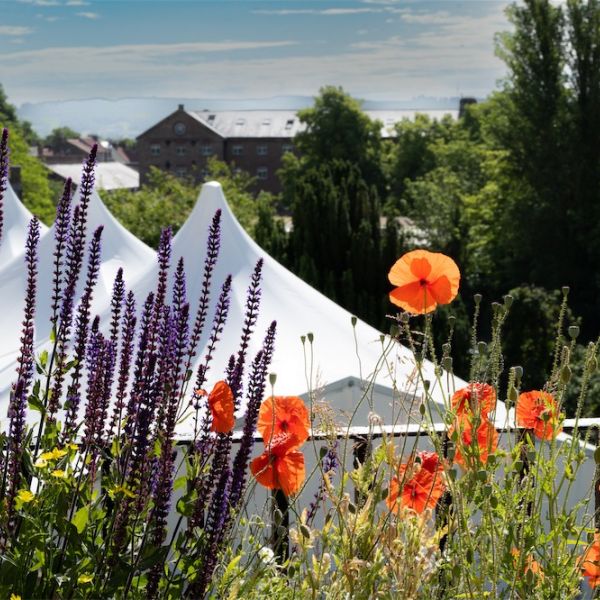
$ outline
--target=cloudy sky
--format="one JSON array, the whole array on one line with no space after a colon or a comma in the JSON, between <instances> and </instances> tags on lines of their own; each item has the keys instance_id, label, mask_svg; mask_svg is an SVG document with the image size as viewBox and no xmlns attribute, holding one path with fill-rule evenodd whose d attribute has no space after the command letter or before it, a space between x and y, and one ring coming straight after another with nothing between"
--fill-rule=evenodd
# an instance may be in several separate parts
<instances>
[{"instance_id":1,"label":"cloudy sky","mask_svg":"<svg viewBox=\"0 0 600 600\"><path fill-rule=\"evenodd\" d=\"M509 28L504 13L507 0L339 0L326 2L281 0L268 2L243 1L161 0L0 0L0 82L13 103L98 97L113 99L131 97L257 98L281 95L314 95L323 84L339 84L356 96L376 100L398 100L421 96L487 95L504 73L503 65L494 55L494 33Z\"/></svg>"}]
</instances>

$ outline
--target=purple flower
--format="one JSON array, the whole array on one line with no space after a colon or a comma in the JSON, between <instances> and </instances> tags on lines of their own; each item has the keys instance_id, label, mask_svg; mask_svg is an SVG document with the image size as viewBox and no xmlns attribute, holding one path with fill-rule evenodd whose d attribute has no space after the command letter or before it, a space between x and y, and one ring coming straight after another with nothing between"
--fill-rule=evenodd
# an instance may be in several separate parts
<instances>
[{"instance_id":1,"label":"purple flower","mask_svg":"<svg viewBox=\"0 0 600 600\"><path fill-rule=\"evenodd\" d=\"M4 216L3 204L4 194L7 188L9 163L9 153L8 140L9 134L8 129L4 128L0 139L0 242L2 239Z\"/></svg>"},{"instance_id":2,"label":"purple flower","mask_svg":"<svg viewBox=\"0 0 600 600\"><path fill-rule=\"evenodd\" d=\"M97 281L100 268L101 254L101 238L104 226L100 226L95 231L90 244L87 275L83 294L77 312L75 323L75 339L74 354L75 364L71 377L71 382L67 391L67 402L65 407L67 411L64 432L64 440L69 439L74 432L80 404L80 380L84 364L86 347L88 340L88 331L90 316L90 311L93 292ZM59 398L52 398L48 405L48 421L52 422L59 405Z\"/></svg>"},{"instance_id":3,"label":"purple flower","mask_svg":"<svg viewBox=\"0 0 600 600\"><path fill-rule=\"evenodd\" d=\"M39 232L39 221L34 217L30 222L26 246L25 259L27 271L27 277L26 296L20 354L18 361L17 381L12 390L9 403L8 416L9 420L8 453L2 484L2 491L7 490L6 496L7 506L7 525L10 530L13 525L15 496L20 482L21 476L20 472L25 432L25 421L29 388L33 378L34 366L34 328L37 285L37 275Z\"/></svg>"},{"instance_id":4,"label":"purple flower","mask_svg":"<svg viewBox=\"0 0 600 600\"><path fill-rule=\"evenodd\" d=\"M63 188L63 193L57 205L54 227L55 245L53 267L53 276L52 315L50 319L55 337L60 303L62 296L63 270L63 260L65 249L68 244L71 219L71 193L72 181L68 177Z\"/></svg>"}]
</instances>

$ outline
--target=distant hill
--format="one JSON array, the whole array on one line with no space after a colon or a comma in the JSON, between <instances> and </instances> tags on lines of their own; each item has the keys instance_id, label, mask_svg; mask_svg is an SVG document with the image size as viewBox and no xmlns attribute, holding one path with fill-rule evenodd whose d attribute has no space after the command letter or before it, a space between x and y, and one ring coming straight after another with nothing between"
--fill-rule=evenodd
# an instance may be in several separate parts
<instances>
[{"instance_id":1,"label":"distant hill","mask_svg":"<svg viewBox=\"0 0 600 600\"><path fill-rule=\"evenodd\" d=\"M100 98L23 104L18 110L19 117L32 123L34 129L40 136L47 136L55 127L67 126L83 134L95 134L109 138L133 138L176 109L178 104L184 104L189 108L195 110L209 109L214 110L250 110L254 109L273 110L296 110L311 106L314 98L307 96L285 96L259 99L129 98L114 100ZM458 109L459 98L434 98L421 96L410 100L392 101L364 101L364 108L369 110L416 109Z\"/></svg>"}]
</instances>

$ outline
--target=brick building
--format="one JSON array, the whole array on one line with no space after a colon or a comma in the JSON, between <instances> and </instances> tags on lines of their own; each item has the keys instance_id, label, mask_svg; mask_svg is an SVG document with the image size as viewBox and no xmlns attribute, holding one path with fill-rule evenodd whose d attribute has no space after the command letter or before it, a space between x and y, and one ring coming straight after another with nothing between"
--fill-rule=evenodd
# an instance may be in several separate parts
<instances>
[{"instance_id":1,"label":"brick building","mask_svg":"<svg viewBox=\"0 0 600 600\"><path fill-rule=\"evenodd\" d=\"M145 182L151 165L183 177L193 177L198 183L206 178L208 158L214 157L244 171L257 178L259 189L277 193L282 189L276 174L282 163L282 155L293 150L293 137L304 128L295 111L275 110L205 111L190 111L180 104L177 110L137 137L138 164L141 184ZM394 136L394 124L404 118L414 118L415 112L424 112L435 118L440 118L447 114L457 116L457 111L439 110L435 111L389 110L385 111L365 111L373 119L378 119L382 124L382 137Z\"/></svg>"}]
</instances>

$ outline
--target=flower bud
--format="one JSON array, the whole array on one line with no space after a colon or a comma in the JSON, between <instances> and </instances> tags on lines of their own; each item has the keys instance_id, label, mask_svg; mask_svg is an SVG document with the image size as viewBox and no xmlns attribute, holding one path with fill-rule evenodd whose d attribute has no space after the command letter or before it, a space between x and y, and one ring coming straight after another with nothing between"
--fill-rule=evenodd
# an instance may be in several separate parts
<instances>
[{"instance_id":1,"label":"flower bud","mask_svg":"<svg viewBox=\"0 0 600 600\"><path fill-rule=\"evenodd\" d=\"M513 386L511 386L508 391L508 399L513 403L515 403L518 399L518 390Z\"/></svg>"},{"instance_id":2,"label":"flower bud","mask_svg":"<svg viewBox=\"0 0 600 600\"><path fill-rule=\"evenodd\" d=\"M312 345L314 338L314 336L312 332L309 332L307 335L308 340Z\"/></svg>"},{"instance_id":3,"label":"flower bud","mask_svg":"<svg viewBox=\"0 0 600 600\"><path fill-rule=\"evenodd\" d=\"M270 373L269 376L269 382L271 386L274 386L276 382L277 378L277 374L275 373Z\"/></svg>"},{"instance_id":4,"label":"flower bud","mask_svg":"<svg viewBox=\"0 0 600 600\"><path fill-rule=\"evenodd\" d=\"M474 301L476 305L478 305L480 304L482 299L482 295L480 293L476 293L474 296Z\"/></svg>"},{"instance_id":5,"label":"flower bud","mask_svg":"<svg viewBox=\"0 0 600 600\"><path fill-rule=\"evenodd\" d=\"M576 339L580 333L580 329L577 325L573 325L568 328L568 333L571 338L572 339Z\"/></svg>"},{"instance_id":6,"label":"flower bud","mask_svg":"<svg viewBox=\"0 0 600 600\"><path fill-rule=\"evenodd\" d=\"M562 293L565 298L569 293L570 289L569 286L563 286L562 289Z\"/></svg>"},{"instance_id":7,"label":"flower bud","mask_svg":"<svg viewBox=\"0 0 600 600\"><path fill-rule=\"evenodd\" d=\"M570 367L566 364L561 370L560 377L561 383L566 384L570 381L572 373Z\"/></svg>"},{"instance_id":8,"label":"flower bud","mask_svg":"<svg viewBox=\"0 0 600 600\"><path fill-rule=\"evenodd\" d=\"M352 327L355 327L357 323L357 317L353 315L351 318L351 321Z\"/></svg>"},{"instance_id":9,"label":"flower bud","mask_svg":"<svg viewBox=\"0 0 600 600\"><path fill-rule=\"evenodd\" d=\"M448 372L452 371L453 360L450 356L445 356L442 361L442 365L444 369Z\"/></svg>"},{"instance_id":10,"label":"flower bud","mask_svg":"<svg viewBox=\"0 0 600 600\"><path fill-rule=\"evenodd\" d=\"M504 306L509 310L512 305L513 301L513 297L509 294L508 294L503 297L504 302Z\"/></svg>"},{"instance_id":11,"label":"flower bud","mask_svg":"<svg viewBox=\"0 0 600 600\"><path fill-rule=\"evenodd\" d=\"M484 354L487 348L487 346L486 342L482 341L480 341L479 343L478 341L477 347L479 354Z\"/></svg>"}]
</instances>

